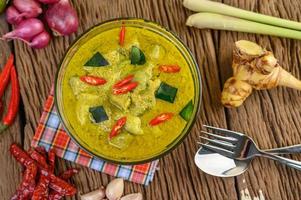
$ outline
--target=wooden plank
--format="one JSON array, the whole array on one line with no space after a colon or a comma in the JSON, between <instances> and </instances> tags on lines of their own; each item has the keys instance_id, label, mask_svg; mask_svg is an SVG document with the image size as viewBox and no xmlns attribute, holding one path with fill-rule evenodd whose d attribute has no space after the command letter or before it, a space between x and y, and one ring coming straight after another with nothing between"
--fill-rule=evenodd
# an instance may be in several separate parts
<instances>
[{"instance_id":1,"label":"wooden plank","mask_svg":"<svg viewBox=\"0 0 301 200\"><path fill-rule=\"evenodd\" d=\"M145 187L131 183L126 184L126 193L141 191L147 199L222 199L225 195L232 199L236 199L236 193L234 185L234 179L222 179L210 177L199 171L193 162L193 157L198 147L196 144L196 139L202 122L225 125L225 116L223 108L219 107L211 106L210 102L217 102L219 89L218 71L212 36L210 31L202 32L198 30L185 28L185 23L186 17L189 12L182 7L181 0L174 1L172 0L146 1L133 0L125 1L120 0L118 1L102 0L104 1L90 0L92 1L73 1L79 15L80 20L80 27L78 33L70 37L58 38L54 38L50 46L43 50L32 50L20 42L15 42L16 53L21 56L17 59L18 69L24 76L21 77L21 91L24 103L25 114L27 121L25 129L25 147L28 148L40 115L42 107L51 86L58 64L66 49L76 37L78 35L93 25L105 20L114 18L131 16L154 20L176 32L192 50L200 64L201 71L204 75L203 84L204 90L202 112L200 114L197 126L181 146L170 155L161 160L160 165L160 169L156 175L154 181L149 187ZM112 177L81 167L82 171L79 175L72 180L77 186L80 193L87 192L96 188L103 184L107 184ZM76 166L64 161L60 161L56 169L60 171L70 165Z\"/></svg>"},{"instance_id":2,"label":"wooden plank","mask_svg":"<svg viewBox=\"0 0 301 200\"><path fill-rule=\"evenodd\" d=\"M14 124L14 125L0 135L0 148L1 152L0 157L0 197L3 199L9 199L15 191L18 185L21 175L21 168L17 162L12 157L9 152L10 145L14 142L21 143L21 120L18 116ZM9 44L5 42L0 40L0 65L2 69L11 51ZM3 14L0 18L0 36L9 31L9 27L5 21ZM10 97L10 86L9 86L6 93L4 98L6 107L8 105ZM0 115L2 118L2 112Z\"/></svg>"},{"instance_id":3,"label":"wooden plank","mask_svg":"<svg viewBox=\"0 0 301 200\"><path fill-rule=\"evenodd\" d=\"M235 130L244 132L253 137L261 148L270 148L296 144L301 142L301 138L299 133L300 127L299 121L301 116L300 103L300 92L291 89L283 88L279 88L268 91L253 92L241 108L235 109L227 109L228 128ZM252 197L258 197L261 195L268 199L278 200L283 199L299 199L301 192L298 188L300 188L300 174L295 170L287 168L272 161L264 159L256 159L245 174L237 178L237 186L242 195L249 191ZM231 74L231 60L232 52L224 46L231 47L236 40L243 39L247 39L257 42L261 45L274 52L276 58L278 58L281 65L296 76L301 78L300 65L300 49L301 45L300 41L290 40L264 36L257 36L249 34L221 32L219 38L218 56L220 71L220 75L223 83ZM242 2L227 0L227 4L262 13L300 21L300 14L297 8L301 8L301 1L255 1L249 0ZM300 160L301 156L292 157Z\"/></svg>"}]
</instances>

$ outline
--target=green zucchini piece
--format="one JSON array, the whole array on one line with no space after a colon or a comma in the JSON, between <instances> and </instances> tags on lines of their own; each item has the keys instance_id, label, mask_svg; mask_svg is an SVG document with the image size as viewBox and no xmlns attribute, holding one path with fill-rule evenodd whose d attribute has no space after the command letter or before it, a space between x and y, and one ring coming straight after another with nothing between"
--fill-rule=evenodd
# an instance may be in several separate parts
<instances>
[{"instance_id":1,"label":"green zucchini piece","mask_svg":"<svg viewBox=\"0 0 301 200\"><path fill-rule=\"evenodd\" d=\"M146 63L145 55L144 54L138 47L134 46L133 45L131 49L130 56L131 64L136 65L142 65Z\"/></svg>"},{"instance_id":2,"label":"green zucchini piece","mask_svg":"<svg viewBox=\"0 0 301 200\"><path fill-rule=\"evenodd\" d=\"M109 119L103 106L98 106L94 107L90 107L89 109L90 114L91 113L93 118L95 122L95 123L99 123L105 121Z\"/></svg>"},{"instance_id":3,"label":"green zucchini piece","mask_svg":"<svg viewBox=\"0 0 301 200\"><path fill-rule=\"evenodd\" d=\"M178 89L164 82L162 82L159 87L155 94L156 98L172 103L174 102L177 92Z\"/></svg>"},{"instance_id":4,"label":"green zucchini piece","mask_svg":"<svg viewBox=\"0 0 301 200\"><path fill-rule=\"evenodd\" d=\"M189 101L187 105L181 110L180 115L185 121L189 121L193 113L193 108L194 108L192 100L190 101Z\"/></svg>"},{"instance_id":5,"label":"green zucchini piece","mask_svg":"<svg viewBox=\"0 0 301 200\"><path fill-rule=\"evenodd\" d=\"M109 63L103 56L103 55L98 52L94 54L92 58L90 58L90 60L86 62L87 63L83 66L95 67L98 67L105 66L109 65Z\"/></svg>"}]
</instances>

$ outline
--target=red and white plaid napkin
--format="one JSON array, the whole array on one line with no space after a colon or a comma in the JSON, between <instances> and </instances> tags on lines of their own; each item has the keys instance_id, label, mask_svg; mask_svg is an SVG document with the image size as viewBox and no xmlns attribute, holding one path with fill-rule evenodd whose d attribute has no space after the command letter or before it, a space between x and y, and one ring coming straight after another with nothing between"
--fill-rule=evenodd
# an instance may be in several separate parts
<instances>
[{"instance_id":1,"label":"red and white plaid napkin","mask_svg":"<svg viewBox=\"0 0 301 200\"><path fill-rule=\"evenodd\" d=\"M44 146L47 151L53 148L56 152L57 156L65 159L82 165L113 176L120 177L133 182L142 184L147 185L151 182L157 169L158 160L145 164L131 166L119 165L111 164L92 156L83 150L78 146L74 143L65 131L58 115L56 108L54 105L54 90L52 89L50 94L46 102L43 113L36 131L31 144L34 147L40 146Z\"/></svg>"}]
</instances>

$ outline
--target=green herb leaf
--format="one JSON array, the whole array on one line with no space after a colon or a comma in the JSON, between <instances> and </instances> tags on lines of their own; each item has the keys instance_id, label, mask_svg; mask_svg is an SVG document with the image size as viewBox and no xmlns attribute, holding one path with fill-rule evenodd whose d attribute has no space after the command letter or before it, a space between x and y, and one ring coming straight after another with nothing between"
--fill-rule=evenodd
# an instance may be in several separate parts
<instances>
[{"instance_id":1,"label":"green herb leaf","mask_svg":"<svg viewBox=\"0 0 301 200\"><path fill-rule=\"evenodd\" d=\"M92 58L91 57L89 61L87 61L87 63L83 66L98 67L105 66L109 65L109 62L98 52L94 54Z\"/></svg>"},{"instance_id":2,"label":"green herb leaf","mask_svg":"<svg viewBox=\"0 0 301 200\"><path fill-rule=\"evenodd\" d=\"M155 94L156 98L161 99L168 102L173 103L175 99L177 92L178 89L172 86L171 86L164 82L162 82L159 87Z\"/></svg>"},{"instance_id":3,"label":"green herb leaf","mask_svg":"<svg viewBox=\"0 0 301 200\"><path fill-rule=\"evenodd\" d=\"M131 64L136 65L142 65L146 63L145 55L144 54L138 47L134 46L133 46L131 50L130 55Z\"/></svg>"},{"instance_id":4,"label":"green herb leaf","mask_svg":"<svg viewBox=\"0 0 301 200\"><path fill-rule=\"evenodd\" d=\"M97 123L98 123L108 120L108 117L105 110L103 106L95 106L97 107L93 107L89 108L89 112L91 113L93 118L96 124Z\"/></svg>"}]
</instances>

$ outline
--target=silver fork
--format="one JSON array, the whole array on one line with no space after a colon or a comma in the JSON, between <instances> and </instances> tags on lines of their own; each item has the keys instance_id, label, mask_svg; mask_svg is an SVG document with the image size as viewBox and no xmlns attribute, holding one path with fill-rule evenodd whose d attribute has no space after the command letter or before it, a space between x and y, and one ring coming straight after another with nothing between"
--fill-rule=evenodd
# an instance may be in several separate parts
<instances>
[{"instance_id":1,"label":"silver fork","mask_svg":"<svg viewBox=\"0 0 301 200\"><path fill-rule=\"evenodd\" d=\"M301 162L286 158L260 150L257 146L255 142L249 137L241 133L237 132L210 126L205 125L203 126L212 132L200 131L208 137L199 136L204 140L208 142L207 144L201 143L199 142L203 147L207 149L220 154L227 157L238 160L247 160L253 158L257 156L262 156L274 160L291 167L296 169L301 170Z\"/></svg>"}]
</instances>

